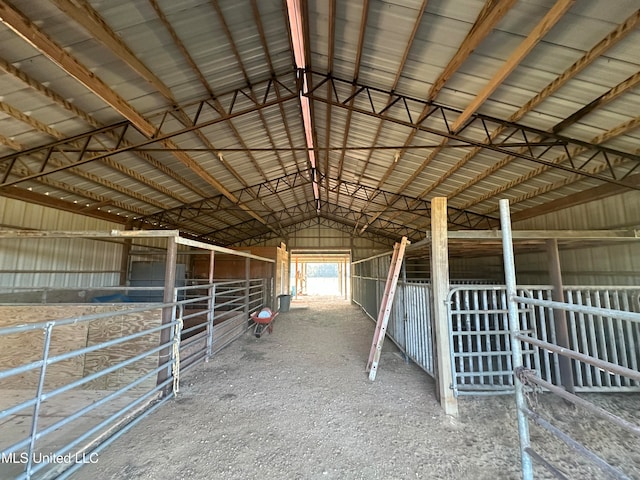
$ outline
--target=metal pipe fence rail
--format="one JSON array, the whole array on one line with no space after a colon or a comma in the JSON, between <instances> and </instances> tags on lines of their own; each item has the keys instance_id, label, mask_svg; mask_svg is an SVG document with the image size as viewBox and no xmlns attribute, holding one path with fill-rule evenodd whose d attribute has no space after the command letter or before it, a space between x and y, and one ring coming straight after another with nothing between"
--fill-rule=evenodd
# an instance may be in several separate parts
<instances>
[{"instance_id":1,"label":"metal pipe fence rail","mask_svg":"<svg viewBox=\"0 0 640 480\"><path fill-rule=\"evenodd\" d=\"M611 379L613 383L619 383L624 379L637 384L640 382L640 372L636 366L630 368L626 365L593 356L591 352L584 352L564 347L538 339L532 333L516 332L513 338L517 341L532 347L568 357L576 364L581 365L583 369L594 368ZM640 426L629 421L550 382L543 380L535 369L531 369L521 366L515 369L515 375L524 386L533 389L543 389L568 401L628 432L640 437ZM536 402L526 401L517 408L529 419L563 442L607 474L610 478L623 479L632 478L624 471L624 466L612 465L598 453L586 447L556 426L547 418L541 408L542 400ZM512 295L509 301L517 305L526 305L563 310L573 315L592 315L612 320L610 325L615 325L616 320L629 322L636 327L640 327L640 313L553 301L545 301L517 295ZM529 456L558 478L567 478L563 472L532 447L530 439L526 437L524 441L526 445L525 451ZM584 422L591 420L586 416Z\"/></svg>"},{"instance_id":2,"label":"metal pipe fence rail","mask_svg":"<svg viewBox=\"0 0 640 480\"><path fill-rule=\"evenodd\" d=\"M97 460L96 454L126 431L143 416L154 410L178 392L180 374L210 357L251 328L245 310L255 311L265 302L264 279L254 279L201 284L174 289L173 297L183 299L169 303L133 304L90 304L110 311L16 326L0 328L0 341L15 342L18 337L30 336L30 345L39 344L40 355L0 372L0 465L0 478L32 479L37 478L66 478L84 463ZM162 323L162 312L165 308L172 311L170 323ZM68 338L85 338L83 345L71 344ZM166 343L160 340L162 331L168 331ZM19 426L26 419L30 426L25 430ZM75 376L68 375L67 371L77 372Z\"/></svg>"},{"instance_id":3,"label":"metal pipe fence rail","mask_svg":"<svg viewBox=\"0 0 640 480\"><path fill-rule=\"evenodd\" d=\"M180 347L181 369L185 371L207 359L246 332L251 326L249 315L266 304L267 292L266 279L243 280L228 280L206 283L194 281L195 285L177 288L178 295L191 300L185 307L182 314L184 325Z\"/></svg>"},{"instance_id":4,"label":"metal pipe fence rail","mask_svg":"<svg viewBox=\"0 0 640 480\"><path fill-rule=\"evenodd\" d=\"M42 334L40 358L0 372L0 383L19 375L28 379L29 372L36 372L36 380L28 394L28 380L24 381L16 404L4 407L0 414L0 429L11 432L0 435L1 449L0 477L23 479L51 477L63 474L64 470L91 457L92 446L109 441L109 432L125 424L130 416L137 415L155 401L164 402L168 397L162 398L162 391L174 382L172 371L175 367L176 357L173 353L164 361L158 361L160 352L167 347L176 352L180 322L178 318L169 323L158 325L161 308L176 308L176 303L138 306L107 312L4 328L0 329L0 336L11 340L21 335ZM140 318L141 313L158 321L147 323L131 333L69 351L64 347L64 337L56 337L56 332L66 327L79 328L94 326L98 329L108 329L115 322L120 324ZM109 366L100 365L91 372L66 382L52 383L47 375L58 366L87 359L93 354L93 358L124 351L124 346L129 342L144 348L114 358ZM94 384L101 382L116 385L107 391L102 388L97 396L90 396L87 389L96 392ZM159 343L160 332L167 329L171 332L167 343ZM29 430L23 433L18 426L25 417L29 419ZM156 382L160 372L170 372L164 381ZM50 414L57 409L65 410L60 419ZM127 380L118 382L118 376L126 373ZM83 397L84 402L77 402L78 397ZM7 395L7 389L3 389L3 395Z\"/></svg>"}]
</instances>

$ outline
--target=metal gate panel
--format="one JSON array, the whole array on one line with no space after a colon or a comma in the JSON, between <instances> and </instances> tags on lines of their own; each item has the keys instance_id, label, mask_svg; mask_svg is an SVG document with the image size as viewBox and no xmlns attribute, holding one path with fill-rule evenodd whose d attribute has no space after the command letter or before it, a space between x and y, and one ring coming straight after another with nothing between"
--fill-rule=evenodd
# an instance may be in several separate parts
<instances>
[{"instance_id":1,"label":"metal gate panel","mask_svg":"<svg viewBox=\"0 0 640 480\"><path fill-rule=\"evenodd\" d=\"M569 324L570 348L599 359L637 370L639 366L640 325L624 319L600 316L569 311L567 317ZM640 290L636 287L565 287L565 301L570 304L633 312L640 313ZM635 391L640 390L640 382L618 375L607 373L594 366L572 361L575 384L578 391L600 391L604 390Z\"/></svg>"},{"instance_id":2,"label":"metal gate panel","mask_svg":"<svg viewBox=\"0 0 640 480\"><path fill-rule=\"evenodd\" d=\"M423 284L403 283L405 324L405 353L410 358L426 372L433 377L435 376L433 338L433 332L430 311L431 313L431 302L429 285L422 283Z\"/></svg>"},{"instance_id":3,"label":"metal gate panel","mask_svg":"<svg viewBox=\"0 0 640 480\"><path fill-rule=\"evenodd\" d=\"M457 395L513 393L513 378L507 309L506 290L504 286L474 286L453 287L450 291L448 304L450 325L450 341L454 388ZM640 326L623 319L569 312L567 318L571 349L637 370L640 363ZM565 301L569 303L627 311L640 312L640 290L636 287L565 287ZM604 372L595 367L572 361L576 391L640 391L640 385L637 381ZM520 329L543 341L556 344L553 309L539 306L519 305ZM535 370L543 380L557 384L560 376L558 354L523 344L523 363L525 368ZM547 301L552 299L552 288L548 286L531 286L518 288L518 295Z\"/></svg>"}]
</instances>

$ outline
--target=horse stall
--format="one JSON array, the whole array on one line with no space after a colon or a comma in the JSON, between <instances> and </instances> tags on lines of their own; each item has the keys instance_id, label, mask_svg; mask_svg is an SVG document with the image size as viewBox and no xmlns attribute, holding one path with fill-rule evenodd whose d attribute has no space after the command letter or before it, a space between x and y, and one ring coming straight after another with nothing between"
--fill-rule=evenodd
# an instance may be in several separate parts
<instances>
[{"instance_id":1,"label":"horse stall","mask_svg":"<svg viewBox=\"0 0 640 480\"><path fill-rule=\"evenodd\" d=\"M589 249L638 244L634 230L580 231L511 231L507 208L501 203L503 230L451 231L433 224L426 240L408 246L387 328L387 335L406 356L436 380L441 406L451 415L458 415L458 401L467 396L515 395L518 408L523 463L523 478L530 478L531 464L534 460L552 472L558 472L532 447L528 431L529 422L544 429L608 473L624 479L620 471L545 420L543 399L556 395L587 410L587 416L601 416L617 428L617 435L640 434L640 427L585 399L583 395L635 395L616 397L615 401L597 400L612 405L633 401L640 389L640 290L636 271L612 272L598 285L563 285L559 255ZM353 299L374 320L381 306L391 257L390 253L353 262ZM519 278L547 278L548 284L515 283L516 259L525 268ZM630 284L615 285L616 279L626 280L635 275ZM534 277L531 265L541 265L546 271L535 270Z\"/></svg>"},{"instance_id":2,"label":"horse stall","mask_svg":"<svg viewBox=\"0 0 640 480\"><path fill-rule=\"evenodd\" d=\"M2 273L0 277L0 421L0 478L49 478L68 475L97 456L98 452L179 391L180 372L207 359L251 328L250 314L273 302L273 266L279 256L286 255L286 248L273 249L273 259L184 239L175 231L115 231L105 232L0 231ZM239 270L224 267L234 262L243 265Z\"/></svg>"}]
</instances>

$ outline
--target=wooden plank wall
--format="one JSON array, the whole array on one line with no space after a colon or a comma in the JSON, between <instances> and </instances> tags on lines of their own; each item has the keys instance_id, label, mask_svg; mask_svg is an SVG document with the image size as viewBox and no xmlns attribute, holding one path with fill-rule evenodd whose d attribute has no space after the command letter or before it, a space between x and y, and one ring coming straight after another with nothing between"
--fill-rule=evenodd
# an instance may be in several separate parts
<instances>
[{"instance_id":1,"label":"wooden plank wall","mask_svg":"<svg viewBox=\"0 0 640 480\"><path fill-rule=\"evenodd\" d=\"M161 324L161 309L154 309L129 315L118 315L105 319L71 325L54 327L51 340L50 357L69 352L150 328ZM56 388L117 363L159 345L159 331L111 347L75 357L65 361L52 364L47 367L45 390ZM97 305L93 304L79 305L54 305L0 306L0 328L10 326L67 318L131 308L131 305ZM42 358L44 336L43 329L0 337L0 369L4 370L38 360ZM126 385L146 371L157 366L157 354L88 383L83 388L101 390L113 390ZM36 389L40 370L37 369L0 381L0 387L7 389ZM156 385L153 376L142 388Z\"/></svg>"}]
</instances>

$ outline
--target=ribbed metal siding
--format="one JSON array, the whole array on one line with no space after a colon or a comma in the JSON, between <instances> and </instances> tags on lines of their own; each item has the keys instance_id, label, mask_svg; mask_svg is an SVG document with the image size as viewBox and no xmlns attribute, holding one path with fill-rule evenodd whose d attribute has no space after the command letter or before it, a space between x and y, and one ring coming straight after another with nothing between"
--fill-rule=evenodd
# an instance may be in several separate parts
<instances>
[{"instance_id":1,"label":"ribbed metal siding","mask_svg":"<svg viewBox=\"0 0 640 480\"><path fill-rule=\"evenodd\" d=\"M599 247L568 250L561 250L560 254L564 285L637 285L640 281L640 239L634 242ZM515 223L513 229L528 230L573 230L596 229L618 229L637 228L640 223L640 192L634 191L628 193L607 198ZM519 283L548 283L546 254L516 255L516 265Z\"/></svg>"},{"instance_id":2,"label":"ribbed metal siding","mask_svg":"<svg viewBox=\"0 0 640 480\"><path fill-rule=\"evenodd\" d=\"M119 243L82 239L0 239L0 287L36 287L40 286L65 287L79 287L117 285L119 280L120 259L122 248ZM107 231L123 227L116 224L5 198L0 198L0 224L6 229L63 230L83 231L98 230ZM30 273L16 273L20 271L27 271Z\"/></svg>"}]
</instances>

